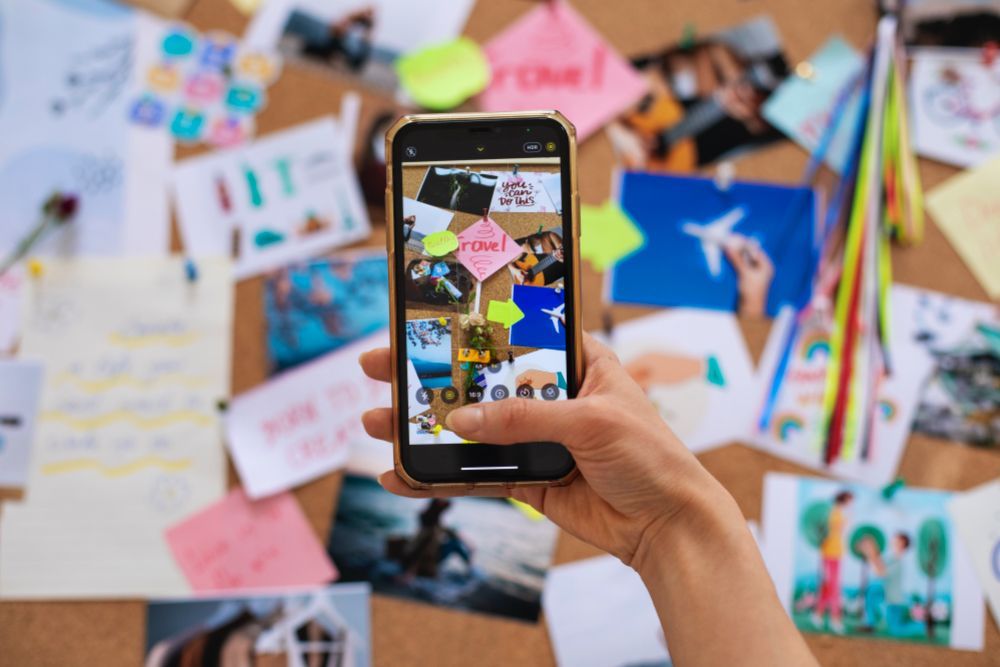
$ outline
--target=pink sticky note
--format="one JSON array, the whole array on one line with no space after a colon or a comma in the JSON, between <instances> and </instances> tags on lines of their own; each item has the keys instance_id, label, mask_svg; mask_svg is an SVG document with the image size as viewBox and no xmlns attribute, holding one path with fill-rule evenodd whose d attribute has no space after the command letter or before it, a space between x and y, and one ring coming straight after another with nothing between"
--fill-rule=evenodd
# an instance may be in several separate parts
<instances>
[{"instance_id":1,"label":"pink sticky note","mask_svg":"<svg viewBox=\"0 0 1000 667\"><path fill-rule=\"evenodd\" d=\"M506 111L530 109L558 109L574 124L581 140L636 102L646 92L647 82L568 4L558 1L543 5L531 11L488 43L484 50L492 68L492 79L489 87L477 99L483 111Z\"/></svg>"},{"instance_id":2,"label":"pink sticky note","mask_svg":"<svg viewBox=\"0 0 1000 667\"><path fill-rule=\"evenodd\" d=\"M168 546L195 592L314 585L329 582L337 577L338 573L313 532L296 500L287 492L251 503L240 488L236 488L223 499L168 529L165 534Z\"/></svg>"},{"instance_id":3,"label":"pink sticky note","mask_svg":"<svg viewBox=\"0 0 1000 667\"><path fill-rule=\"evenodd\" d=\"M458 234L459 247L455 252L456 258L481 282L521 254L522 250L515 240L494 221L488 217L480 220Z\"/></svg>"}]
</instances>

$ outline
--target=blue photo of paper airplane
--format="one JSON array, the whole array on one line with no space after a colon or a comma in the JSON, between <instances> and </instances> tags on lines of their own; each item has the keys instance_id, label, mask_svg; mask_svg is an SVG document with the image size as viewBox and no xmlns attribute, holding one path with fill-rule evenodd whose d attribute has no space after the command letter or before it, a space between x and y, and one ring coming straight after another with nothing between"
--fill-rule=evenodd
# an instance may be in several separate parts
<instances>
[{"instance_id":1,"label":"blue photo of paper airplane","mask_svg":"<svg viewBox=\"0 0 1000 667\"><path fill-rule=\"evenodd\" d=\"M510 345L563 350L566 346L565 302L563 289L528 286L514 284L513 288L512 299L524 316L510 327Z\"/></svg>"},{"instance_id":2,"label":"blue photo of paper airplane","mask_svg":"<svg viewBox=\"0 0 1000 667\"><path fill-rule=\"evenodd\" d=\"M709 178L654 173L624 172L618 188L621 207L633 219L648 241L643 248L616 264L607 283L611 302L667 307L694 307L735 312L739 304L739 276L730 258L733 252L747 253L737 257L758 257L762 252L775 268L766 298L766 313L773 317L783 305L803 306L809 297L812 277L818 260L817 197L811 188L736 181L723 191Z\"/></svg>"}]
</instances>

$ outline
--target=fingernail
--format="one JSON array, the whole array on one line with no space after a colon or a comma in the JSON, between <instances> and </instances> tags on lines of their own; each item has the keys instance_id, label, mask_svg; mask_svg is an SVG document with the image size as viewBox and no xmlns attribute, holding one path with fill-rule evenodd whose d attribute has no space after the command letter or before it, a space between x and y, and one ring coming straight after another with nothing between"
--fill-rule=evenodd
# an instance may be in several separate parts
<instances>
[{"instance_id":1,"label":"fingernail","mask_svg":"<svg viewBox=\"0 0 1000 667\"><path fill-rule=\"evenodd\" d=\"M482 408L479 406L467 406L450 412L447 416L445 422L450 430L461 433L474 433L481 427L484 417Z\"/></svg>"}]
</instances>

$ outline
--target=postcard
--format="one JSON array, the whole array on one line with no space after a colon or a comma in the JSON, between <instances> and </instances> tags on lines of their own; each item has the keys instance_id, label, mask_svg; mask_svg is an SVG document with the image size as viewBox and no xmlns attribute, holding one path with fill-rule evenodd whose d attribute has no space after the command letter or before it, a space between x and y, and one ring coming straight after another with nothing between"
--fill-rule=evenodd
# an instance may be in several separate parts
<instances>
[{"instance_id":1,"label":"postcard","mask_svg":"<svg viewBox=\"0 0 1000 667\"><path fill-rule=\"evenodd\" d=\"M908 0L906 10L900 14L900 31L907 45L982 48L995 41L1000 27L1000 8L994 0ZM887 5L890 0L880 0L881 5Z\"/></svg>"},{"instance_id":2,"label":"postcard","mask_svg":"<svg viewBox=\"0 0 1000 667\"><path fill-rule=\"evenodd\" d=\"M405 325L407 358L412 362L421 386L428 389L439 389L451 386L452 382L452 318L441 317L406 321Z\"/></svg>"},{"instance_id":3,"label":"postcard","mask_svg":"<svg viewBox=\"0 0 1000 667\"><path fill-rule=\"evenodd\" d=\"M476 99L482 111L508 111L528 109L559 109L575 125L578 138L583 141L624 109L638 101L648 87L643 79L567 1L559 0L531 10L491 39L483 49L492 69L490 86Z\"/></svg>"},{"instance_id":4,"label":"postcard","mask_svg":"<svg viewBox=\"0 0 1000 667\"><path fill-rule=\"evenodd\" d=\"M785 78L789 70L775 25L769 17L761 16L689 44L683 43L631 59L648 81L649 92L607 129L620 164L629 169L664 171L690 171L720 159L727 159L781 139L782 135L763 118L761 108L763 103Z\"/></svg>"},{"instance_id":5,"label":"postcard","mask_svg":"<svg viewBox=\"0 0 1000 667\"><path fill-rule=\"evenodd\" d=\"M755 378L752 361L737 320L731 314L689 309L673 309L618 324L611 333L608 341L619 357L626 370L642 388L675 434L695 452L741 440L751 431L757 405L754 399Z\"/></svg>"},{"instance_id":6,"label":"postcard","mask_svg":"<svg viewBox=\"0 0 1000 667\"><path fill-rule=\"evenodd\" d=\"M349 461L355 449L369 446L371 438L364 432L360 414L369 409L391 405L390 385L372 380L363 374L357 359L363 352L388 345L388 333L382 330L280 375L260 386L237 396L231 402L224 418L228 447L247 494L251 498L258 498L292 488L342 467ZM379 466L379 473L389 468Z\"/></svg>"},{"instance_id":7,"label":"postcard","mask_svg":"<svg viewBox=\"0 0 1000 667\"><path fill-rule=\"evenodd\" d=\"M44 374L43 362L32 360L0 360L0 487L23 488L27 483L31 453L34 446L34 435Z\"/></svg>"},{"instance_id":8,"label":"postcard","mask_svg":"<svg viewBox=\"0 0 1000 667\"><path fill-rule=\"evenodd\" d=\"M982 52L978 49L936 49L923 48L913 51L910 82L911 115L913 120L913 140L916 151L920 155L961 167L975 166L1000 155L1000 93L994 71L983 62Z\"/></svg>"},{"instance_id":9,"label":"postcard","mask_svg":"<svg viewBox=\"0 0 1000 667\"><path fill-rule=\"evenodd\" d=\"M665 307L678 306L734 311L749 315L774 317L783 305L804 306L810 295L810 287L817 260L816 211L819 202L813 189L738 181L722 191L708 178L625 171L621 176L618 190L621 207L641 231L647 243L641 249L618 262L608 276L608 292L611 302Z\"/></svg>"},{"instance_id":10,"label":"postcard","mask_svg":"<svg viewBox=\"0 0 1000 667\"><path fill-rule=\"evenodd\" d=\"M287 60L310 66L329 74L342 77L359 77L366 83L391 92L399 85L394 65L401 56L452 40L461 34L473 5L473 0L429 0L419 3L396 0L345 0L335 3L324 0L270 0L259 10L246 30L244 41L252 47L277 51Z\"/></svg>"},{"instance_id":11,"label":"postcard","mask_svg":"<svg viewBox=\"0 0 1000 667\"><path fill-rule=\"evenodd\" d=\"M232 336L232 275L226 260L201 260L197 282L188 281L183 259L145 259L48 260L42 277L26 282L24 331L21 356L46 360L46 367L35 441L48 444L32 451L26 502L6 504L0 523L0 596L11 598L112 598L182 594L190 590L162 539L164 528L224 495L226 475L218 402L228 395ZM73 331L73 345L67 345L66 331Z\"/></svg>"},{"instance_id":12,"label":"postcard","mask_svg":"<svg viewBox=\"0 0 1000 667\"><path fill-rule=\"evenodd\" d=\"M51 231L32 252L41 256L103 255L165 256L169 250L170 221L166 189L173 146L167 135L129 124L128 111L133 93L143 85L142 73L156 52L161 21L149 14L109 0L93 0L86 2L1 0L0 11L3 38L0 42L0 204L5 219L0 228L0 257L6 256L39 221L43 203L54 193L76 196L80 205L70 224Z\"/></svg>"},{"instance_id":13,"label":"postcard","mask_svg":"<svg viewBox=\"0 0 1000 667\"><path fill-rule=\"evenodd\" d=\"M267 344L272 372L281 372L317 358L387 326L389 322L388 271L386 255L381 251L361 251L354 253L337 254L307 262L288 265L269 274L264 284L264 309L267 326Z\"/></svg>"},{"instance_id":14,"label":"postcard","mask_svg":"<svg viewBox=\"0 0 1000 667\"><path fill-rule=\"evenodd\" d=\"M562 350L566 347L565 296L561 287L538 287L521 284L514 284L511 299L524 316L510 326L510 345Z\"/></svg>"},{"instance_id":15,"label":"postcard","mask_svg":"<svg viewBox=\"0 0 1000 667\"><path fill-rule=\"evenodd\" d=\"M236 255L236 276L241 278L280 268L295 261L308 260L326 251L367 238L372 230L351 159L354 128L360 102L355 95L346 95L339 119L329 116L260 138L242 147L228 149L181 161L174 169L174 192L178 222L187 256L198 258Z\"/></svg>"},{"instance_id":16,"label":"postcard","mask_svg":"<svg viewBox=\"0 0 1000 667\"><path fill-rule=\"evenodd\" d=\"M970 555L979 582L986 595L995 622L1000 628L1000 480L996 480L962 493L955 494L948 508L956 529Z\"/></svg>"},{"instance_id":17,"label":"postcard","mask_svg":"<svg viewBox=\"0 0 1000 667\"><path fill-rule=\"evenodd\" d=\"M314 665L341 665L355 667L368 667L371 663L371 629L370 586L358 583L303 590L297 589L266 594L163 600L151 600L147 606L145 667L167 667L181 662L192 667L237 666L261 664L261 656L273 656L291 667L308 667Z\"/></svg>"},{"instance_id":18,"label":"postcard","mask_svg":"<svg viewBox=\"0 0 1000 667\"><path fill-rule=\"evenodd\" d=\"M551 643L558 667L603 667L618 666L669 667L670 663L662 626L645 585L636 571L625 565L616 557L605 555L552 567L546 578L543 599L543 609Z\"/></svg>"},{"instance_id":19,"label":"postcard","mask_svg":"<svg viewBox=\"0 0 1000 667\"><path fill-rule=\"evenodd\" d=\"M982 651L984 642L983 600L970 559L946 510L953 493L913 488L900 488L887 500L878 488L821 479L771 473L765 477L762 518L767 562L782 601L797 627L805 632L900 641L941 646L961 650Z\"/></svg>"},{"instance_id":20,"label":"postcard","mask_svg":"<svg viewBox=\"0 0 1000 667\"><path fill-rule=\"evenodd\" d=\"M344 479L328 547L343 581L370 581L374 592L460 610L493 614L530 622L537 621L545 573L550 564L559 529L550 521L531 519L506 499L473 497L442 499L409 499L390 494L373 479L351 476Z\"/></svg>"},{"instance_id":21,"label":"postcard","mask_svg":"<svg viewBox=\"0 0 1000 667\"><path fill-rule=\"evenodd\" d=\"M542 180L543 172L503 172L494 191L493 198L490 207L490 212L521 213L536 213L555 212L555 207Z\"/></svg>"},{"instance_id":22,"label":"postcard","mask_svg":"<svg viewBox=\"0 0 1000 667\"><path fill-rule=\"evenodd\" d=\"M793 139L811 154L818 148L831 122L837 123L824 159L827 165L839 173L845 168L860 113L860 94L866 62L863 55L837 35L829 39L820 50L810 56L804 68L796 69L774 92L761 107L764 119ZM844 93L845 89L849 90L850 98L842 109L837 109L838 98Z\"/></svg>"}]
</instances>

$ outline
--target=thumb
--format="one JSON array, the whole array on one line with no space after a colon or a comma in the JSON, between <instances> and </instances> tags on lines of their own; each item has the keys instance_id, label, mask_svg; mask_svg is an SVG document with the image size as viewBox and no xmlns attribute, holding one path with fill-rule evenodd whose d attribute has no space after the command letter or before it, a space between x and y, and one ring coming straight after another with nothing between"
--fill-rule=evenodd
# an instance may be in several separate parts
<instances>
[{"instance_id":1,"label":"thumb","mask_svg":"<svg viewBox=\"0 0 1000 667\"><path fill-rule=\"evenodd\" d=\"M446 426L465 439L492 444L511 444L529 442L557 442L566 445L563 441L571 424L576 420L579 399L564 401L547 401L535 399L510 398L502 400L465 406L449 413L446 419Z\"/></svg>"}]
</instances>

